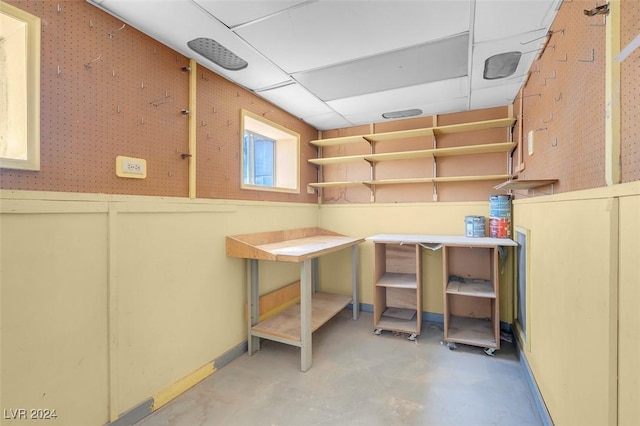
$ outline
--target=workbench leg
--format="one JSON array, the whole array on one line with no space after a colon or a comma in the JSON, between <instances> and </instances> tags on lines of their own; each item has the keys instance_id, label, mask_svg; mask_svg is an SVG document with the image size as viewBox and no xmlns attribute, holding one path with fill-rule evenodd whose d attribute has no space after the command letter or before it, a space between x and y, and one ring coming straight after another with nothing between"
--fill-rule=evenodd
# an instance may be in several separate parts
<instances>
[{"instance_id":1,"label":"workbench leg","mask_svg":"<svg viewBox=\"0 0 640 426\"><path fill-rule=\"evenodd\" d=\"M306 260L300 264L300 309L301 319L300 323L301 339L301 371L305 372L311 367L312 361L312 342L311 319L311 315L312 273L312 260Z\"/></svg>"},{"instance_id":2,"label":"workbench leg","mask_svg":"<svg viewBox=\"0 0 640 426\"><path fill-rule=\"evenodd\" d=\"M312 283L313 293L314 293L318 292L319 288L319 257L318 259L317 257L312 259Z\"/></svg>"},{"instance_id":3,"label":"workbench leg","mask_svg":"<svg viewBox=\"0 0 640 426\"><path fill-rule=\"evenodd\" d=\"M248 355L250 356L260 349L260 341L259 337L252 336L251 331L252 326L257 324L259 320L259 276L258 259L247 259L247 263L246 267L247 271L247 311L248 316L247 320L248 332Z\"/></svg>"},{"instance_id":4,"label":"workbench leg","mask_svg":"<svg viewBox=\"0 0 640 426\"><path fill-rule=\"evenodd\" d=\"M352 249L352 274L353 296L352 302L353 310L352 308L353 316L353 320L357 320L359 316L358 279L359 265L358 246L353 244Z\"/></svg>"}]
</instances>

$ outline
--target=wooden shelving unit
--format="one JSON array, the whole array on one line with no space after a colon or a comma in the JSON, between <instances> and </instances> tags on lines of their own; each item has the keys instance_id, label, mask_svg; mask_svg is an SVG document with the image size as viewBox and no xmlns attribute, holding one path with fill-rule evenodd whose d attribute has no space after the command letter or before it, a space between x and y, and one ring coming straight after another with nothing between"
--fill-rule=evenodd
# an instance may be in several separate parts
<instances>
[{"instance_id":1,"label":"wooden shelving unit","mask_svg":"<svg viewBox=\"0 0 640 426\"><path fill-rule=\"evenodd\" d=\"M515 142L503 142L440 148L436 147L437 136L442 135L495 128L510 127L515 123L515 118L506 118L459 124L390 132L314 140L310 142L319 148L320 158L307 160L318 167L351 163L368 162L371 168L371 180L345 181L335 181L310 183L309 186L316 188L343 186L365 185L373 189L377 185L474 181L512 179L510 174L459 176L436 176L435 158L469 155L476 155L492 153L509 152L516 146ZM408 160L422 158L434 158L434 168L428 172L433 176L424 176L412 178L394 179L375 179L374 167L377 163L384 162ZM430 137L429 141L433 141L433 147L428 149L376 153L375 145L379 142L411 138ZM370 145L370 153L366 154L328 157L322 157L322 147L353 144L364 142Z\"/></svg>"},{"instance_id":2,"label":"wooden shelving unit","mask_svg":"<svg viewBox=\"0 0 640 426\"><path fill-rule=\"evenodd\" d=\"M405 245L398 242L374 242L374 328L376 334L381 334L383 330L407 333L410 340L415 340L421 331L422 308L421 283L421 266L420 247L416 244L409 244Z\"/></svg>"},{"instance_id":3,"label":"wooden shelving unit","mask_svg":"<svg viewBox=\"0 0 640 426\"><path fill-rule=\"evenodd\" d=\"M514 246L515 242L509 239L483 238L473 238L466 244L444 245L443 250L444 312L444 340L448 343L450 348L455 348L455 343L459 343L483 347L486 353L491 355L496 350L500 349L499 277L499 246Z\"/></svg>"},{"instance_id":4,"label":"wooden shelving unit","mask_svg":"<svg viewBox=\"0 0 640 426\"><path fill-rule=\"evenodd\" d=\"M437 250L442 249L444 286L444 339L453 349L456 342L483 347L490 354L500 347L499 291L499 247L517 246L513 240L505 238L475 238L453 235L379 234L366 238L374 243L374 326L376 330L388 330L420 334L421 304L421 249ZM417 310L415 319L410 321L384 317L383 313L387 308L396 306L402 309ZM389 293L397 290L406 291L401 297ZM399 299L400 303L388 301Z\"/></svg>"},{"instance_id":5,"label":"wooden shelving unit","mask_svg":"<svg viewBox=\"0 0 640 426\"><path fill-rule=\"evenodd\" d=\"M359 306L357 289L358 273L358 257L357 246L364 239L349 237L319 228L304 228L298 229L230 236L226 237L226 255L247 259L247 304L250 316L248 323L248 351L250 356L259 349L261 338L301 347L301 371L307 371L312 365L312 333L333 317L350 303L353 303L353 319L357 319ZM258 260L300 263L300 303L285 309L277 314L262 321L259 320L259 281ZM318 257L351 247L352 267L352 296L319 292L315 280Z\"/></svg>"}]
</instances>

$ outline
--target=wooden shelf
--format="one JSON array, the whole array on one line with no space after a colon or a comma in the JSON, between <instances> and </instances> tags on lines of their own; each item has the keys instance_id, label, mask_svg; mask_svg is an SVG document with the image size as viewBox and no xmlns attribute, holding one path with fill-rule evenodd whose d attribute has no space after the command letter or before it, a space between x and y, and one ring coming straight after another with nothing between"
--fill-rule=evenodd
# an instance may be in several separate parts
<instances>
[{"instance_id":1,"label":"wooden shelf","mask_svg":"<svg viewBox=\"0 0 640 426\"><path fill-rule=\"evenodd\" d=\"M310 143L316 146L329 146L349 144L365 141L372 143L390 140L404 139L409 138L448 134L503 127L511 127L515 122L515 118L507 117L507 118L488 120L476 122L450 125L391 132L369 134L365 135L313 140Z\"/></svg>"},{"instance_id":2,"label":"wooden shelf","mask_svg":"<svg viewBox=\"0 0 640 426\"><path fill-rule=\"evenodd\" d=\"M413 289L417 289L417 279L416 274L402 273L393 273L387 272L376 282L376 286L387 287Z\"/></svg>"},{"instance_id":3,"label":"wooden shelf","mask_svg":"<svg viewBox=\"0 0 640 426\"><path fill-rule=\"evenodd\" d=\"M368 186L401 184L451 182L478 181L509 179L510 175L477 175L475 176L452 176L409 178L389 179L366 181L341 181L331 182L309 183L308 185L316 188L342 186L350 186L363 185Z\"/></svg>"},{"instance_id":4,"label":"wooden shelf","mask_svg":"<svg viewBox=\"0 0 640 426\"><path fill-rule=\"evenodd\" d=\"M534 189L536 188L554 184L558 182L558 179L550 179L528 180L511 179L494 187L494 189L499 190L517 190Z\"/></svg>"},{"instance_id":5,"label":"wooden shelf","mask_svg":"<svg viewBox=\"0 0 640 426\"><path fill-rule=\"evenodd\" d=\"M448 341L455 342L488 348L500 348L496 340L493 323L488 319L482 319L454 316L452 315L449 319L448 334L446 340Z\"/></svg>"},{"instance_id":6,"label":"wooden shelf","mask_svg":"<svg viewBox=\"0 0 640 426\"><path fill-rule=\"evenodd\" d=\"M419 334L420 330L417 324L416 318L410 320L406 320L397 318L389 317L382 316L377 322L375 326L377 328L390 331Z\"/></svg>"},{"instance_id":7,"label":"wooden shelf","mask_svg":"<svg viewBox=\"0 0 640 426\"><path fill-rule=\"evenodd\" d=\"M313 188L365 185L371 189L372 200L375 200L375 186L382 185L482 181L513 179L513 175L507 174L468 176L438 176L435 158L469 155L477 155L510 152L517 145L513 142L500 142L496 143L480 144L452 147L376 153L373 145L370 154L365 154L309 159L308 162L317 166L334 165L349 163L368 162L371 170L370 176L374 177L377 163L388 161L397 161L427 158L433 158L433 167L429 167L433 176L425 177L378 179L356 181L322 182L308 184ZM377 142L400 140L410 138L422 138L431 136L435 139L438 135L442 135L513 126L516 118L508 117L506 118L459 124L389 132L315 140L310 143L319 147L324 147L366 142L372 145Z\"/></svg>"},{"instance_id":8,"label":"wooden shelf","mask_svg":"<svg viewBox=\"0 0 640 426\"><path fill-rule=\"evenodd\" d=\"M274 337L285 340L294 344L301 341L300 324L300 303L291 306L280 313L251 327L252 335L265 338ZM315 331L332 318L352 301L352 296L334 294L317 292L312 295L311 332Z\"/></svg>"},{"instance_id":9,"label":"wooden shelf","mask_svg":"<svg viewBox=\"0 0 640 426\"><path fill-rule=\"evenodd\" d=\"M449 281L446 290L448 294L464 295L468 296L490 298L496 298L496 293L493 284L488 280L478 280L470 279L463 282L457 281Z\"/></svg>"},{"instance_id":10,"label":"wooden shelf","mask_svg":"<svg viewBox=\"0 0 640 426\"><path fill-rule=\"evenodd\" d=\"M507 152L517 145L513 142L504 142L502 143L484 144L444 148L383 153L321 158L317 159L309 159L308 162L317 165L323 165L340 164L364 161L376 162L423 158L437 158L453 156L492 153Z\"/></svg>"}]
</instances>

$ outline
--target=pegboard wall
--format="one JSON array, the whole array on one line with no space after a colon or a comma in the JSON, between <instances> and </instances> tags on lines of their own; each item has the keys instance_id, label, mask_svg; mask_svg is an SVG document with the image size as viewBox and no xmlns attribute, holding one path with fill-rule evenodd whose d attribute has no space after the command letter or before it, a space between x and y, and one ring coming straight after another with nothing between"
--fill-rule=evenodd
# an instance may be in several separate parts
<instances>
[{"instance_id":1,"label":"pegboard wall","mask_svg":"<svg viewBox=\"0 0 640 426\"><path fill-rule=\"evenodd\" d=\"M640 107L639 103L640 95L640 49L637 49L621 63L621 130L622 134L621 161L622 182L628 182L640 180ZM621 1L621 49L626 46L640 34L640 1Z\"/></svg>"},{"instance_id":2,"label":"pegboard wall","mask_svg":"<svg viewBox=\"0 0 640 426\"><path fill-rule=\"evenodd\" d=\"M188 197L188 178L189 160L181 157L188 152L188 116L182 112L189 109L189 72L182 69L189 65L189 59L82 0L42 1L9 0L11 4L41 18L41 171L0 170L0 187L7 189ZM315 129L202 67L198 67L197 91L197 197L208 198L253 199L304 202L316 202L316 195L306 194L306 183L316 181L316 169L305 160L316 155L315 148L307 142L318 137ZM246 108L301 134L301 194L283 194L240 189L240 108ZM115 175L115 160L118 155L146 159L148 171L146 179L126 179Z\"/></svg>"},{"instance_id":3,"label":"pegboard wall","mask_svg":"<svg viewBox=\"0 0 640 426\"><path fill-rule=\"evenodd\" d=\"M563 1L551 28L551 35L546 47L537 60L533 63L527 83L514 103L519 118L522 122L522 152L517 152L515 157L521 156L525 167L518 175L518 179L560 179L554 186L554 192L564 192L605 186L605 31L606 15L587 16L584 11L593 9L598 4L585 0ZM638 66L636 61L634 70L632 64L624 64L622 68L622 107L623 111L622 138L622 156L623 182L640 179L638 171L638 130L634 130L639 118L637 107L638 83ZM622 46L637 35L638 21L637 9L640 2L623 0L622 20ZM533 140L533 152L529 153L528 138L531 133Z\"/></svg>"}]
</instances>

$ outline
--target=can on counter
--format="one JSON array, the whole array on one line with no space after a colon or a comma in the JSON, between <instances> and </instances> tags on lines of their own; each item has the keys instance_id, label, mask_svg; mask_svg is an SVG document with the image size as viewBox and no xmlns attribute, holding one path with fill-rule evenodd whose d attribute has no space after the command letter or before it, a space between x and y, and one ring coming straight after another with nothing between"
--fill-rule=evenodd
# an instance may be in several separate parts
<instances>
[{"instance_id":1,"label":"can on counter","mask_svg":"<svg viewBox=\"0 0 640 426\"><path fill-rule=\"evenodd\" d=\"M468 237L485 237L485 216L465 216L465 228L466 230L465 235Z\"/></svg>"}]
</instances>

